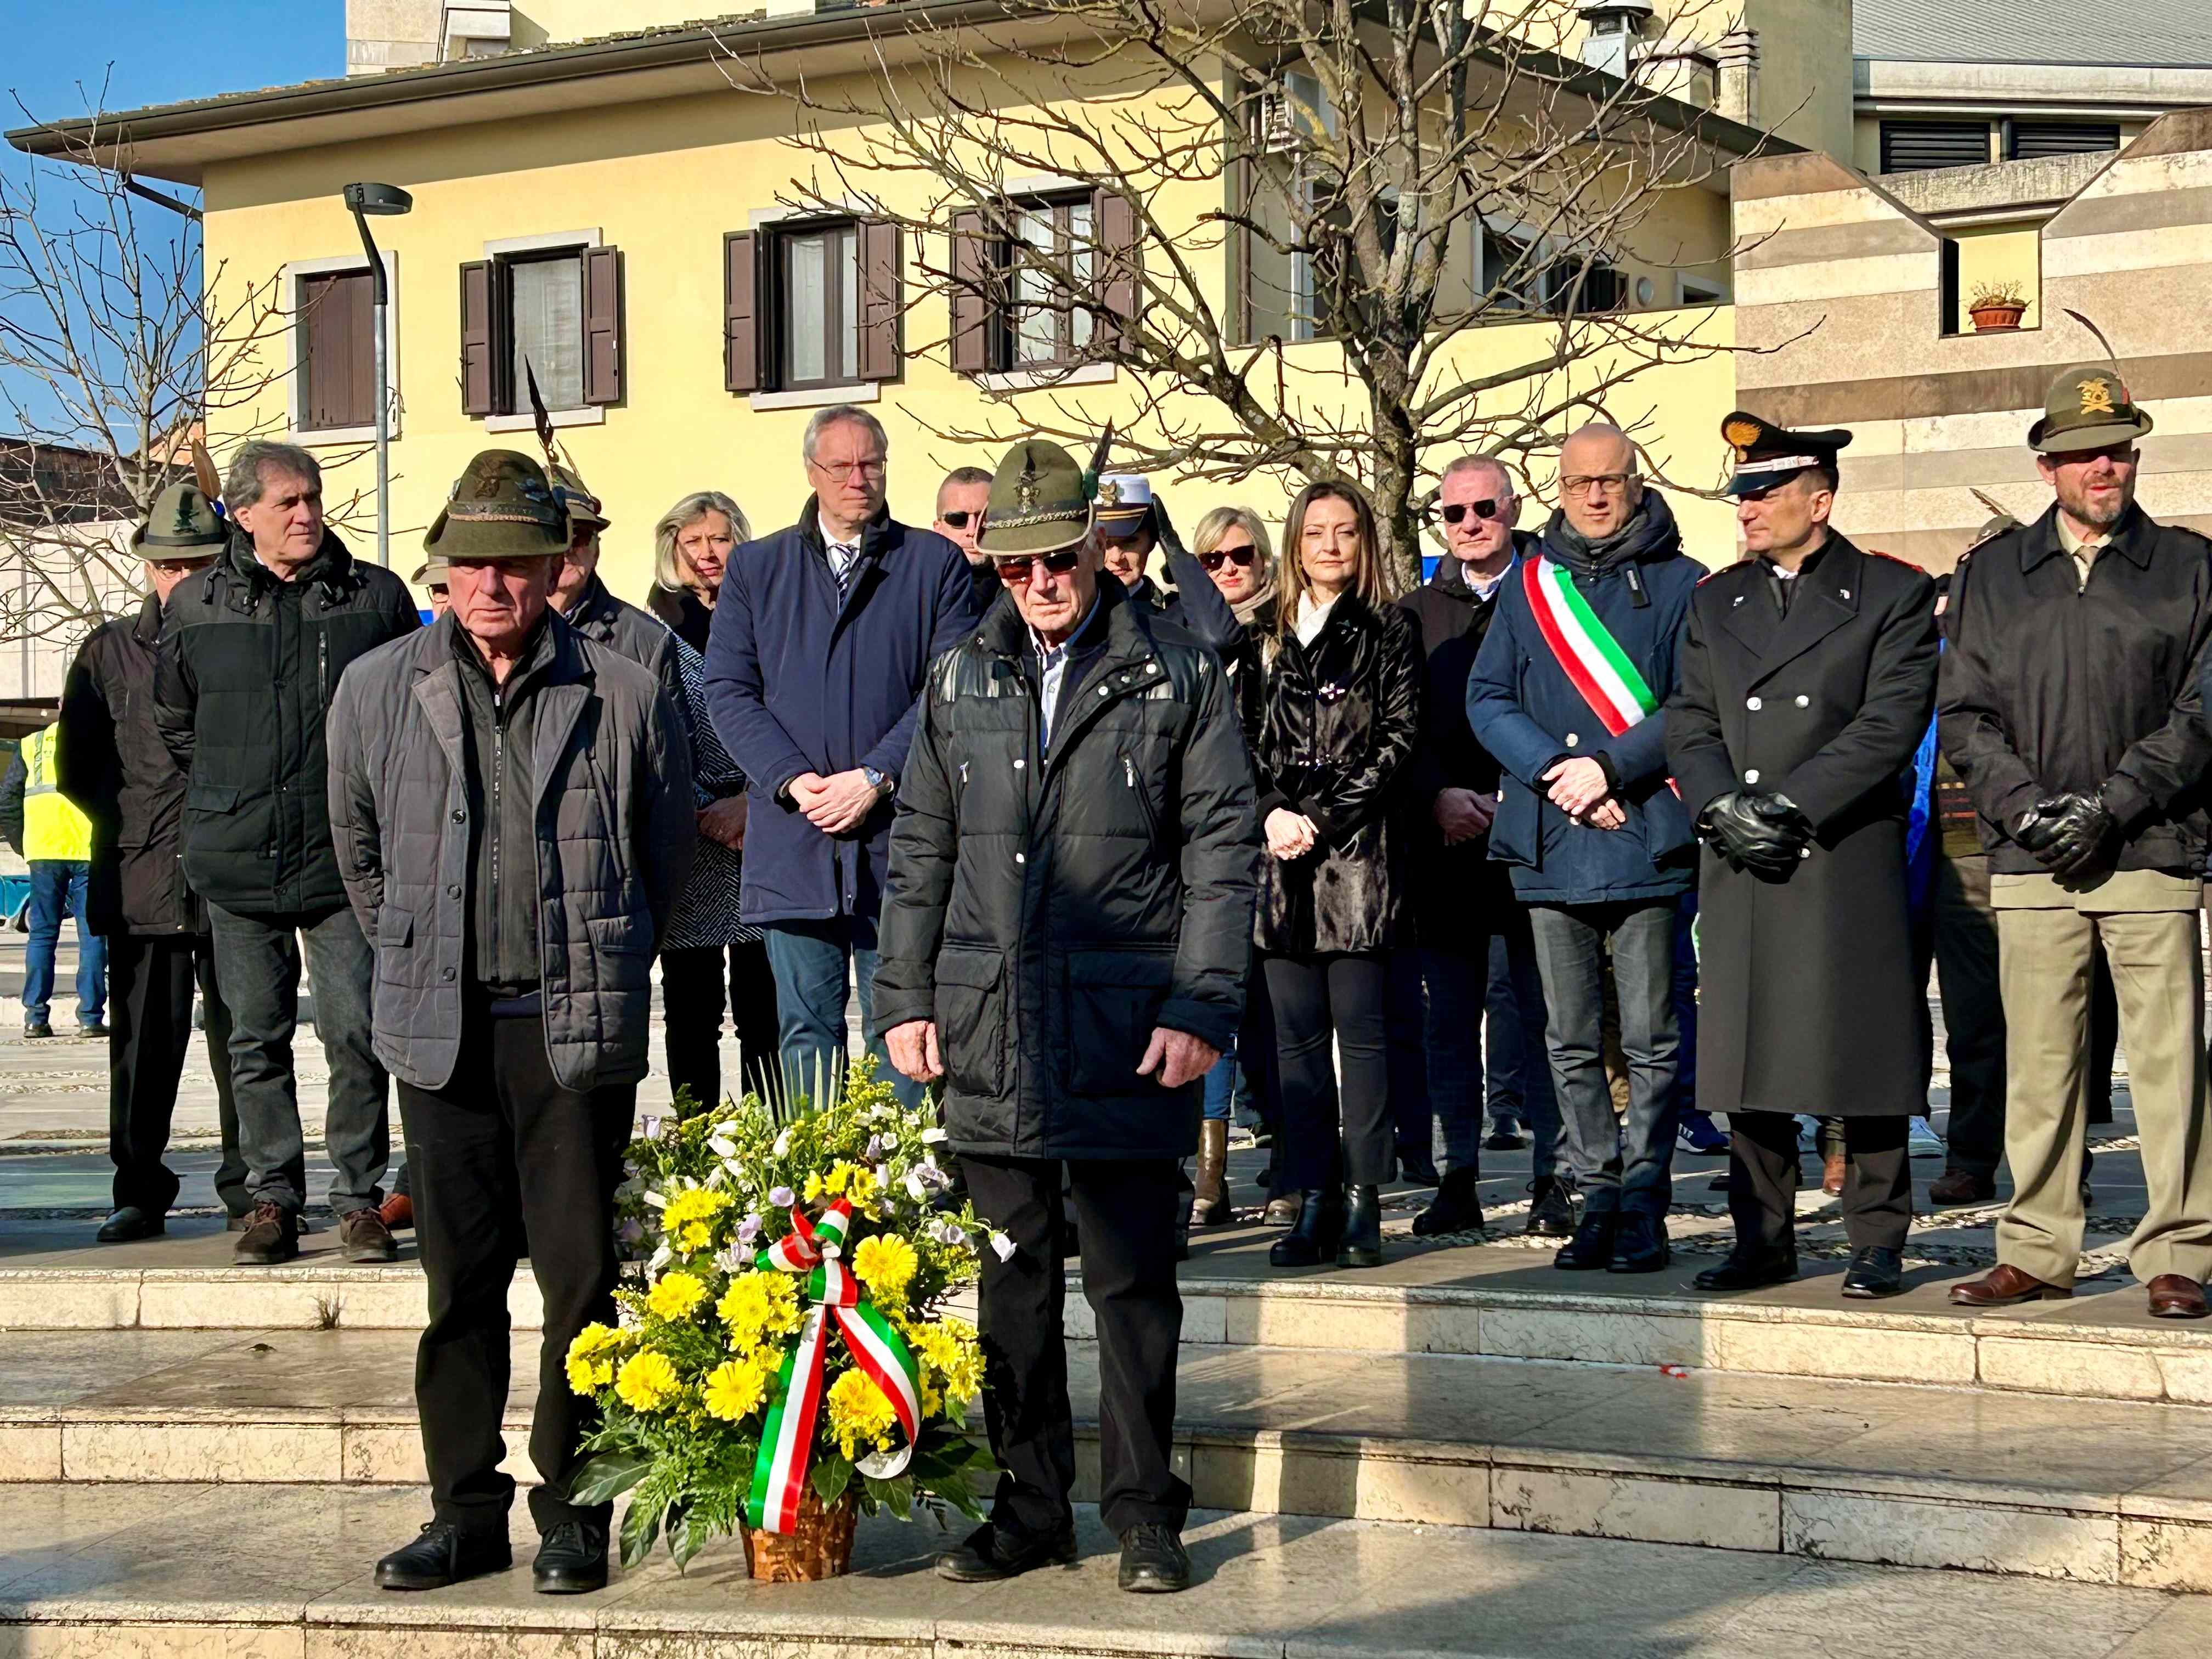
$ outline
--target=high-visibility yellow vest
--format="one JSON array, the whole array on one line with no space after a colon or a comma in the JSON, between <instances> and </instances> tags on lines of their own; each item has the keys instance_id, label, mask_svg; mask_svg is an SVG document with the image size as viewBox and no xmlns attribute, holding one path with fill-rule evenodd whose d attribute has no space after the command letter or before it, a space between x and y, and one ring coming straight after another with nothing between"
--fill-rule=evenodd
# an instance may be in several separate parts
<instances>
[{"instance_id":1,"label":"high-visibility yellow vest","mask_svg":"<svg viewBox=\"0 0 2212 1659\"><path fill-rule=\"evenodd\" d=\"M58 791L55 761L58 743L58 724L38 732L24 740L21 749L27 772L24 806L24 855L27 860L88 860L90 854L90 824L84 815Z\"/></svg>"}]
</instances>

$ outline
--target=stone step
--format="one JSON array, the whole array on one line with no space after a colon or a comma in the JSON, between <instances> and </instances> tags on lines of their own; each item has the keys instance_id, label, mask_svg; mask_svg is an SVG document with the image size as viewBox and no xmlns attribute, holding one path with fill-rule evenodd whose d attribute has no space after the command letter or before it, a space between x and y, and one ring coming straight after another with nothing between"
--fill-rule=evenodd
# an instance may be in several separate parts
<instances>
[{"instance_id":1,"label":"stone step","mask_svg":"<svg viewBox=\"0 0 2212 1659\"><path fill-rule=\"evenodd\" d=\"M1932 1266L1913 1270L1907 1295L1881 1304L1845 1304L1838 1294L1843 1262L1808 1257L1801 1281L1743 1297L1699 1295L1689 1281L1711 1258L1686 1254L1664 1273L1640 1277L1559 1273L1541 1251L1504 1243L1417 1249L1397 1245L1382 1270L1278 1273L1265 1261L1271 1232L1245 1226L1201 1236L1182 1272L1186 1337L1199 1343L1380 1353L1432 1353L1929 1384L2110 1401L2212 1404L2212 1327L2148 1318L2139 1288L2118 1275L2084 1282L2075 1299L1973 1315L1947 1301L1958 1272ZM215 1220L176 1220L167 1237L125 1247L88 1246L80 1225L15 1240L0 1273L0 1330L416 1330L425 1319L425 1283L410 1255L394 1266L350 1267L339 1261L328 1228L307 1236L300 1261L276 1269L228 1267L230 1241ZM542 1308L527 1272L518 1274L509 1305L517 1329L537 1329ZM1089 1310L1072 1295L1069 1328L1079 1339L1090 1335Z\"/></svg>"},{"instance_id":2,"label":"stone step","mask_svg":"<svg viewBox=\"0 0 2212 1659\"><path fill-rule=\"evenodd\" d=\"M1387 1355L1187 1343L1181 1375L1176 1457L1201 1506L1228 1510L1566 1534L1929 1568L1956 1567L2175 1591L2212 1592L2212 1409L2045 1398L1914 1386L1437 1355ZM414 1340L405 1332L133 1333L20 1334L0 1364L0 1479L26 1484L413 1485L424 1479L411 1402ZM519 1334L509 1417L516 1474L535 1375L535 1340ZM1071 1374L1079 1414L1097 1400L1095 1350L1076 1348ZM1096 1431L1080 1434L1081 1493L1096 1488Z\"/></svg>"},{"instance_id":3,"label":"stone step","mask_svg":"<svg viewBox=\"0 0 2212 1659\"><path fill-rule=\"evenodd\" d=\"M951 1585L927 1571L938 1529L880 1517L860 1523L852 1577L811 1586L752 1583L735 1541L718 1542L680 1575L660 1557L589 1596L549 1598L530 1593L526 1566L535 1540L522 1513L512 1522L516 1571L433 1593L398 1595L373 1587L373 1559L410 1537L424 1516L420 1493L390 1489L300 1487L270 1492L245 1509L233 1487L0 1487L0 1654L49 1659L350 1659L394 1654L416 1659L1046 1659L1046 1656L1194 1659L1765 1659L1799 1650L1837 1659L1893 1659L1901 1649L1962 1659L2198 1659L2212 1639L2212 1602L2144 1590L1475 1530L1201 1512L1190 1522L1194 1587L1182 1596L1132 1596L1115 1590L1114 1541L1089 1510L1079 1516L1079 1564L994 1585Z\"/></svg>"}]
</instances>

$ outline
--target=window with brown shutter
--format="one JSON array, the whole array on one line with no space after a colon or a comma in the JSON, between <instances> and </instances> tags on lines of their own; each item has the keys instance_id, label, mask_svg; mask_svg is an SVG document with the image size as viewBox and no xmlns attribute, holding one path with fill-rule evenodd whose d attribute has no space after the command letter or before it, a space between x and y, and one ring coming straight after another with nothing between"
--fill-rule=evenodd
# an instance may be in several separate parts
<instances>
[{"instance_id":1,"label":"window with brown shutter","mask_svg":"<svg viewBox=\"0 0 2212 1659\"><path fill-rule=\"evenodd\" d=\"M362 270L300 276L295 296L297 313L298 430L303 433L365 428L375 422L374 312L371 273Z\"/></svg>"},{"instance_id":2,"label":"window with brown shutter","mask_svg":"<svg viewBox=\"0 0 2212 1659\"><path fill-rule=\"evenodd\" d=\"M725 237L725 349L726 389L734 393L749 393L761 388L759 312L757 303L759 237L752 232L727 234Z\"/></svg>"},{"instance_id":3,"label":"window with brown shutter","mask_svg":"<svg viewBox=\"0 0 2212 1659\"><path fill-rule=\"evenodd\" d=\"M619 402L623 396L623 295L622 255L617 248L604 246L586 250L582 257L583 323L582 401L586 405L602 406Z\"/></svg>"},{"instance_id":4,"label":"window with brown shutter","mask_svg":"<svg viewBox=\"0 0 2212 1659\"><path fill-rule=\"evenodd\" d=\"M1135 319L1141 265L1134 210L1127 198L1114 191L1098 191L1094 209L1101 273L1101 307L1125 325Z\"/></svg>"},{"instance_id":5,"label":"window with brown shutter","mask_svg":"<svg viewBox=\"0 0 2212 1659\"><path fill-rule=\"evenodd\" d=\"M951 367L957 374L975 374L988 372L994 367L990 324L995 308L993 247L985 234L983 215L969 210L954 216L951 251Z\"/></svg>"},{"instance_id":6,"label":"window with brown shutter","mask_svg":"<svg viewBox=\"0 0 2212 1659\"><path fill-rule=\"evenodd\" d=\"M955 372L968 374L1064 368L1097 360L1097 331L1102 318L1131 318L1136 303L1134 216L1127 199L1114 192L1080 191L1020 198L1006 204L1007 218L994 235L980 211L962 212L954 218L951 352Z\"/></svg>"},{"instance_id":7,"label":"window with brown shutter","mask_svg":"<svg viewBox=\"0 0 2212 1659\"><path fill-rule=\"evenodd\" d=\"M900 231L896 224L881 221L809 219L780 222L757 231L725 235L724 329L726 386L733 392L833 390L858 383L896 380L902 372L902 276Z\"/></svg>"},{"instance_id":8,"label":"window with brown shutter","mask_svg":"<svg viewBox=\"0 0 2212 1659\"><path fill-rule=\"evenodd\" d=\"M526 415L531 411L527 386L533 378L550 413L559 413L622 402L626 386L624 264L618 248L575 246L505 253L461 266L461 377L464 413L472 417Z\"/></svg>"},{"instance_id":9,"label":"window with brown shutter","mask_svg":"<svg viewBox=\"0 0 2212 1659\"><path fill-rule=\"evenodd\" d=\"M896 378L899 371L902 298L899 226L890 222L864 221L859 226L859 271L861 287L860 313L859 379L876 382Z\"/></svg>"},{"instance_id":10,"label":"window with brown shutter","mask_svg":"<svg viewBox=\"0 0 2212 1659\"><path fill-rule=\"evenodd\" d=\"M480 418L495 412L496 396L495 365L498 356L495 336L493 293L494 261L477 261L460 266L460 356L459 372L464 415Z\"/></svg>"}]
</instances>

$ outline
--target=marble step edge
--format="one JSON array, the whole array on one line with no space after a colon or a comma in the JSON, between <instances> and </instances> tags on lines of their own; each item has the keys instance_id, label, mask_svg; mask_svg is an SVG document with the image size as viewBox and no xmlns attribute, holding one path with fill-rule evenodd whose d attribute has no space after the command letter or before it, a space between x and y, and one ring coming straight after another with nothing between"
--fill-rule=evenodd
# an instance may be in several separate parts
<instances>
[{"instance_id":1,"label":"marble step edge","mask_svg":"<svg viewBox=\"0 0 2212 1659\"><path fill-rule=\"evenodd\" d=\"M2212 1595L2212 1498L2059 1489L1902 1471L1825 1468L1627 1452L1186 1425L1176 1429L1175 1462L1200 1509L1431 1526L1511 1530L1932 1569L1965 1570ZM56 1411L36 1421L16 1411L0 1422L0 1482L77 1483L416 1486L426 1481L415 1421L404 1412L128 1413L103 1408ZM1097 1443L1095 1425L1079 1425L1077 1502L1096 1501ZM527 1418L509 1417L510 1472L527 1482Z\"/></svg>"}]
</instances>

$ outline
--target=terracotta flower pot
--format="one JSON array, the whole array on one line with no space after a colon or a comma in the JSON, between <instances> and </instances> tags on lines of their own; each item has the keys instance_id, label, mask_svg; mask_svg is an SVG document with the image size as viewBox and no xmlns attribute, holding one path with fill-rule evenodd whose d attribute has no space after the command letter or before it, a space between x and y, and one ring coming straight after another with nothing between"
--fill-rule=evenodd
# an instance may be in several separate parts
<instances>
[{"instance_id":1,"label":"terracotta flower pot","mask_svg":"<svg viewBox=\"0 0 2212 1659\"><path fill-rule=\"evenodd\" d=\"M2008 306L1984 306L1972 309L1970 313L1976 332L2014 331L2020 328L2027 307Z\"/></svg>"},{"instance_id":2,"label":"terracotta flower pot","mask_svg":"<svg viewBox=\"0 0 2212 1659\"><path fill-rule=\"evenodd\" d=\"M755 1581L771 1583L815 1582L844 1575L850 1568L858 1516L857 1501L849 1491L834 1504L824 1506L810 1483L804 1492L794 1531L785 1535L741 1526L749 1570Z\"/></svg>"}]
</instances>

